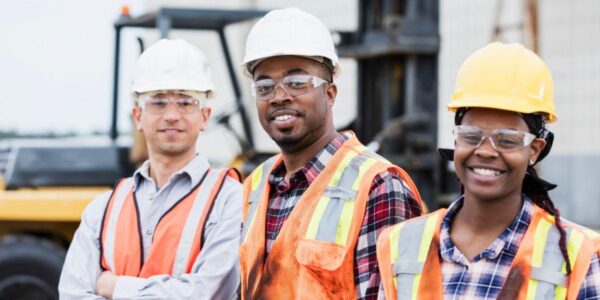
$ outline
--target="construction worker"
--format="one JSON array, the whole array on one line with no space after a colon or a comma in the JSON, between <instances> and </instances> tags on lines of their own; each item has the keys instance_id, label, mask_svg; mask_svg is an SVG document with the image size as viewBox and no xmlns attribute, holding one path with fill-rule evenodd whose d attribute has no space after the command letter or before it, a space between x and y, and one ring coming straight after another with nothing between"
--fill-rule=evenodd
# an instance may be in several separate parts
<instances>
[{"instance_id":1,"label":"construction worker","mask_svg":"<svg viewBox=\"0 0 600 300\"><path fill-rule=\"evenodd\" d=\"M296 8L289 8L270 12L256 23L248 35L243 67L253 81L252 90L255 95L258 115L262 127L281 149L281 154L271 158L257 168L247 179L244 186L244 224L240 258L242 275L241 292L243 299L369 299L376 296L380 282L375 254L375 242L381 230L402 220L420 215L422 211L420 196L412 181L404 171L364 147L352 132L337 133L333 125L332 112L338 88L333 81L340 69L330 32L316 17Z\"/></svg>"},{"instance_id":2,"label":"construction worker","mask_svg":"<svg viewBox=\"0 0 600 300\"><path fill-rule=\"evenodd\" d=\"M146 50L138 59L132 88L136 103L132 111L138 131L142 132L147 142L149 158L131 177L120 181L113 190L96 198L83 212L82 220L68 251L59 286L60 299L233 299L239 284L239 259L238 255L242 188L235 171L212 169L206 157L197 153L196 143L199 133L205 129L211 113L206 103L214 94L209 63L201 51L186 41L179 40L161 40Z\"/></svg>"},{"instance_id":3,"label":"construction worker","mask_svg":"<svg viewBox=\"0 0 600 300\"><path fill-rule=\"evenodd\" d=\"M453 161L462 189L462 196L449 207L386 229L379 238L377 250L385 297L391 299L596 299L600 296L600 272L598 234L561 218L547 192L556 186L537 177L534 165L549 153L554 136L545 125L556 120L553 98L553 80L548 68L539 57L519 44L492 43L477 51L467 58L458 72L455 91L448 105L449 109L455 113L455 149L440 151L447 158Z\"/></svg>"}]
</instances>

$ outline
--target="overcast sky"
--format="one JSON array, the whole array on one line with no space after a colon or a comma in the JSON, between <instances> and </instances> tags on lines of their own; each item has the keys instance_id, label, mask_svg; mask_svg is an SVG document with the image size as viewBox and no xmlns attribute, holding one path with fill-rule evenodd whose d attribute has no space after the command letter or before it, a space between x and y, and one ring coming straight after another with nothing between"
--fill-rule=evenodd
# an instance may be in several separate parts
<instances>
[{"instance_id":1,"label":"overcast sky","mask_svg":"<svg viewBox=\"0 0 600 300\"><path fill-rule=\"evenodd\" d=\"M62 132L74 131L79 132L104 131L108 130L109 122L114 36L112 24L118 15L120 2L116 0L90 1L64 0L24 0L22 1L5 1L0 16L0 130L16 130L24 132L45 132L49 131Z\"/></svg>"}]
</instances>

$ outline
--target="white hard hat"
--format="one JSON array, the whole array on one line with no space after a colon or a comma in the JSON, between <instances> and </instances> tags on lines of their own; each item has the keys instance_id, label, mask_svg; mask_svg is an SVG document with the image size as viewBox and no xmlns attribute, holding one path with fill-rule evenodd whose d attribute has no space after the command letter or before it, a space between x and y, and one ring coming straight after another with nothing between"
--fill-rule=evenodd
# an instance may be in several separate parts
<instances>
[{"instance_id":1,"label":"white hard hat","mask_svg":"<svg viewBox=\"0 0 600 300\"><path fill-rule=\"evenodd\" d=\"M162 39L141 53L136 63L134 79L132 83L132 93L140 93L163 90L183 90L203 92L207 92L207 98L211 98L214 94L214 85L211 78L210 64L202 51L185 40L179 39L172 40L166 39Z\"/></svg>"},{"instance_id":2,"label":"white hard hat","mask_svg":"<svg viewBox=\"0 0 600 300\"><path fill-rule=\"evenodd\" d=\"M272 10L255 24L249 33L247 40L245 56L241 65L245 74L251 76L254 68L263 60L271 57L288 55L301 56L323 62L323 58L329 59L333 65L333 76L336 78L340 71L339 63L331 33L323 23L314 16L297 8L285 8L287 9Z\"/></svg>"}]
</instances>

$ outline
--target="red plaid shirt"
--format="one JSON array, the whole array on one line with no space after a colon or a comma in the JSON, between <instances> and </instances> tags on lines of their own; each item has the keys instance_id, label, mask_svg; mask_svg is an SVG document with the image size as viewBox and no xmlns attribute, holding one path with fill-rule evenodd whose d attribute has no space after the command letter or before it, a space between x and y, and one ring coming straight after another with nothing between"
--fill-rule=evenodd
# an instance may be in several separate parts
<instances>
[{"instance_id":1,"label":"red plaid shirt","mask_svg":"<svg viewBox=\"0 0 600 300\"><path fill-rule=\"evenodd\" d=\"M355 250L354 269L357 299L377 299L380 282L380 277L376 254L376 240L383 229L407 219L421 215L421 208L406 184L399 175L393 172L385 171L378 174L374 179L371 186L365 214ZM283 163L276 168L269 178L270 189L269 204L266 220L266 226L267 254L271 249L272 245L283 225L303 193L331 160L333 156L343 143L351 137L352 133L341 133L302 168L290 176L289 182L284 181L285 167Z\"/></svg>"}]
</instances>

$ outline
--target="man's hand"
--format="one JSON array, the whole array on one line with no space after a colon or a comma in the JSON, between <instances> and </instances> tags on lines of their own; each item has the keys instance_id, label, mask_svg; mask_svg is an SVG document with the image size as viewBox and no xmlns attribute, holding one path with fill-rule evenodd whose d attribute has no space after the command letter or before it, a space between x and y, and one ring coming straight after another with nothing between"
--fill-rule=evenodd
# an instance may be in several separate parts
<instances>
[{"instance_id":1,"label":"man's hand","mask_svg":"<svg viewBox=\"0 0 600 300\"><path fill-rule=\"evenodd\" d=\"M109 271L103 271L99 277L96 283L96 295L104 297L108 299L112 299L113 294L116 283L118 277Z\"/></svg>"}]
</instances>

